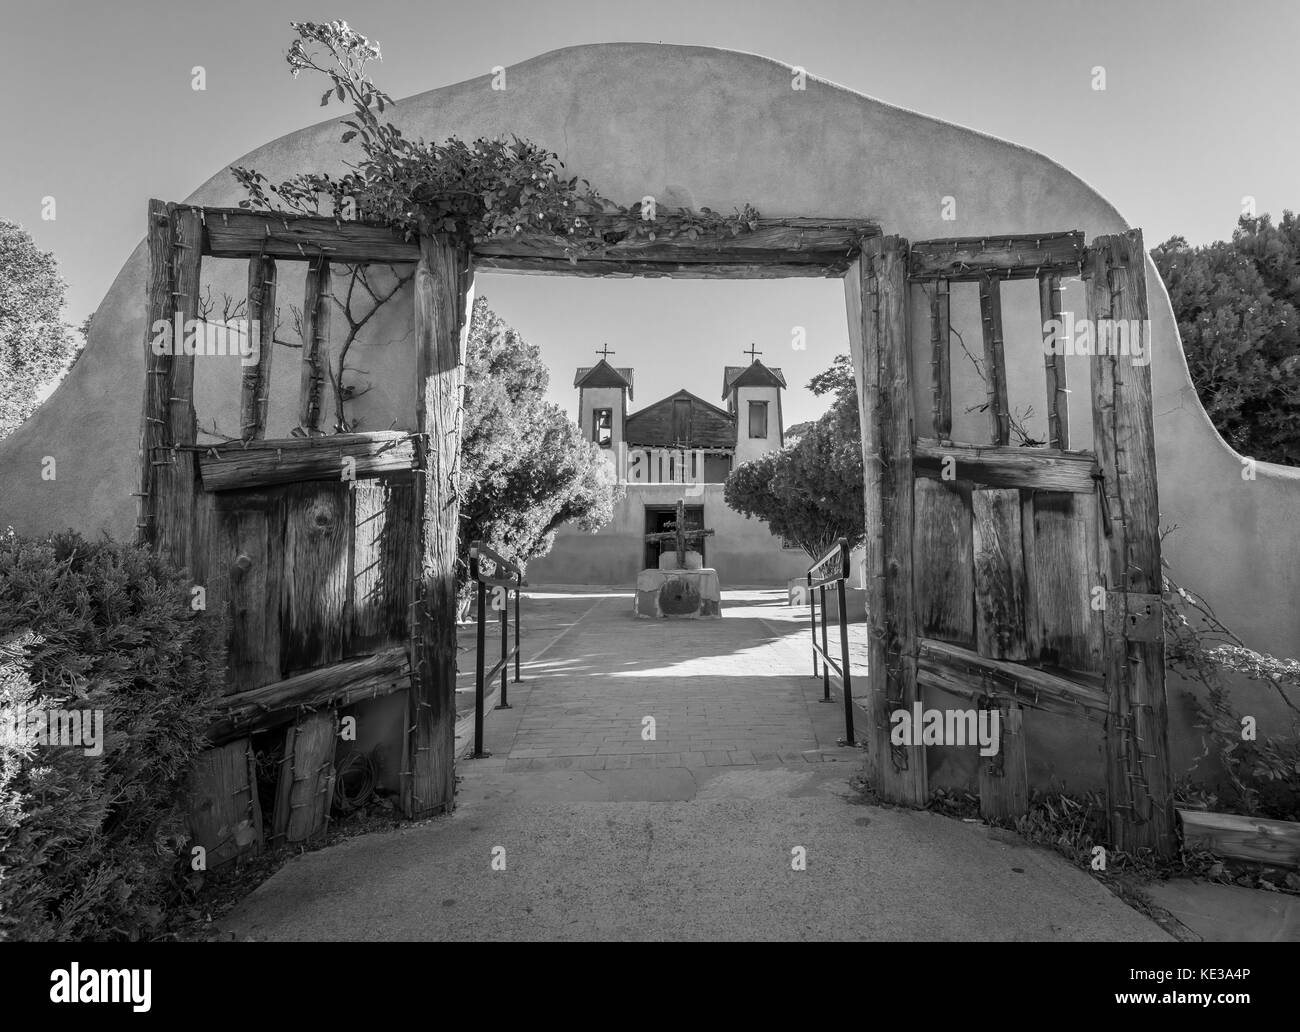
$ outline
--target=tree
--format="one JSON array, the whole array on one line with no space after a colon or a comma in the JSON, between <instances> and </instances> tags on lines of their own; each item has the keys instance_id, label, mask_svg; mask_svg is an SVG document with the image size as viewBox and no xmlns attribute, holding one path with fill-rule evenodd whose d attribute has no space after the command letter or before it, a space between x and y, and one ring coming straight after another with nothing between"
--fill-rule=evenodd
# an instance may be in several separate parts
<instances>
[{"instance_id":1,"label":"tree","mask_svg":"<svg viewBox=\"0 0 1300 1032\"><path fill-rule=\"evenodd\" d=\"M558 526L571 521L584 530L594 531L611 519L618 492L616 474L599 447L584 439L578 426L559 408L543 399L550 379L537 347L529 344L489 308L486 296L475 299L467 347L465 404L461 451L461 517L459 578L465 584L469 543L479 538L510 560L522 563L549 552Z\"/></svg>"},{"instance_id":2,"label":"tree","mask_svg":"<svg viewBox=\"0 0 1300 1032\"><path fill-rule=\"evenodd\" d=\"M17 223L0 218L0 439L10 434L38 407L41 389L57 378L77 348L69 327L60 320L66 288L52 254L38 250L29 234Z\"/></svg>"},{"instance_id":3,"label":"tree","mask_svg":"<svg viewBox=\"0 0 1300 1032\"><path fill-rule=\"evenodd\" d=\"M1300 466L1300 273L1300 220L1288 210L1276 227L1268 215L1241 218L1231 240L1193 248L1181 237L1174 237L1153 249L1152 255L1168 289L1193 382L1203 405L1220 433L1239 452L1253 458Z\"/></svg>"},{"instance_id":4,"label":"tree","mask_svg":"<svg viewBox=\"0 0 1300 1032\"><path fill-rule=\"evenodd\" d=\"M865 535L864 487L859 416L852 369L847 356L838 356L831 368L812 379L807 386L817 396L834 393L832 407L812 424L802 424L799 438L780 451L769 453L736 468L725 483L724 494L728 505L747 516L765 521L773 533L800 546L813 560L821 557L841 536L847 539L851 549L861 543Z\"/></svg>"}]
</instances>

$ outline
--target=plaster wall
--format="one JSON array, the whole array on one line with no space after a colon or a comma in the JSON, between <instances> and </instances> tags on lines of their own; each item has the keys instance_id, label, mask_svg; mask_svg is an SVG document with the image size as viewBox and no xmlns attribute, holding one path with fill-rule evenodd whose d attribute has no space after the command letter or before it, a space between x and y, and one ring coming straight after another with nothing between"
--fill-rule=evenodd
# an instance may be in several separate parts
<instances>
[{"instance_id":1,"label":"plaster wall","mask_svg":"<svg viewBox=\"0 0 1300 1032\"><path fill-rule=\"evenodd\" d=\"M560 153L570 172L624 203L651 193L662 203L729 210L748 201L766 216L873 217L885 230L911 239L1083 229L1088 238L1129 228L1122 215L1085 183L1043 155L984 134L899 108L810 77L804 90L793 90L791 66L765 58L701 47L614 42L556 50L507 69L507 90L493 90L488 75L405 99L395 109L405 133L432 139L518 133ZM1300 471L1260 464L1255 480L1242 479L1242 463L1213 430L1190 381L1165 290L1148 258L1147 279L1152 322L1154 410L1162 524L1181 528L1165 540L1165 555L1182 583L1207 597L1253 647L1276 654L1300 654ZM144 356L145 251L141 244L126 262L97 312L88 347L64 383L24 426L0 445L0 523L31 534L61 526L126 538L133 532ZM412 426L415 392L409 290L374 319L352 356L374 388L354 406L363 429ZM340 145L336 119L300 130L232 160L280 179L310 168L338 174L356 153ZM196 398L201 424L230 434L238 423L238 359L199 359ZM269 434L284 435L291 426L297 382L297 351L281 350L274 365ZM1287 730L1286 712L1272 692L1240 690L1235 701L1268 733ZM244 296L245 262L208 262L205 277L216 295ZM1200 747L1177 700L1170 698L1175 768L1183 769ZM234 206L240 194L227 167L185 199L192 203ZM1036 370L1010 362L1013 401L1041 395ZM1020 325L1037 318L1037 305L1008 288L1006 319ZM302 270L282 262L281 307L300 302ZM145 217L147 184L137 194L103 199ZM57 458L57 480L41 479L42 459ZM607 566L609 581L631 582L623 568ZM945 197L956 199L956 220L943 219ZM1133 168L1135 176L1167 176L1165 168ZM744 575L740 568L724 576L724 585Z\"/></svg>"}]
</instances>

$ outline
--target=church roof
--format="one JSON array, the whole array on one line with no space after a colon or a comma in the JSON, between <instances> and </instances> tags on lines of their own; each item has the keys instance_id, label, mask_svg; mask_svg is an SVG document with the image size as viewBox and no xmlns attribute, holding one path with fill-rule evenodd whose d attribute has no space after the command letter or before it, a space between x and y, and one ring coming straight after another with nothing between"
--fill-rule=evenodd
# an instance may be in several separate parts
<instances>
[{"instance_id":1,"label":"church roof","mask_svg":"<svg viewBox=\"0 0 1300 1032\"><path fill-rule=\"evenodd\" d=\"M629 393L629 399L633 398L633 368L629 367L616 368L611 366L602 358L594 367L579 367L575 373L574 388L591 387L625 387Z\"/></svg>"},{"instance_id":2,"label":"church roof","mask_svg":"<svg viewBox=\"0 0 1300 1032\"><path fill-rule=\"evenodd\" d=\"M732 389L738 386L777 386L784 389L787 385L780 367L768 367L756 359L748 366L727 366L724 370L724 383L722 395L724 399L728 396Z\"/></svg>"},{"instance_id":3,"label":"church roof","mask_svg":"<svg viewBox=\"0 0 1300 1032\"><path fill-rule=\"evenodd\" d=\"M704 448L734 448L736 444L736 427L734 419L729 413L683 389L628 416L626 420L626 440L629 446ZM676 403L683 400L689 403L681 407Z\"/></svg>"}]
</instances>

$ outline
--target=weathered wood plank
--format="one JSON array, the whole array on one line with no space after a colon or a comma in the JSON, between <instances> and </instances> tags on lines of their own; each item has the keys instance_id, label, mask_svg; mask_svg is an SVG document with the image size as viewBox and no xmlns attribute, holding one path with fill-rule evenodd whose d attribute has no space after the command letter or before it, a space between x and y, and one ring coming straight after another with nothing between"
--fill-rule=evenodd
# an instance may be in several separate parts
<instances>
[{"instance_id":1,"label":"weathered wood plank","mask_svg":"<svg viewBox=\"0 0 1300 1032\"><path fill-rule=\"evenodd\" d=\"M519 274L611 279L641 278L755 280L798 278L840 278L845 275L852 258L849 253L826 253L820 262L757 261L723 257L715 261L674 261L627 260L584 258L575 265L560 257L506 256L475 258L475 268L484 271L507 271Z\"/></svg>"},{"instance_id":2,"label":"weathered wood plank","mask_svg":"<svg viewBox=\"0 0 1300 1032\"><path fill-rule=\"evenodd\" d=\"M1274 866L1300 868L1300 823L1186 809L1177 809L1182 822L1184 850L1205 850L1220 856Z\"/></svg>"},{"instance_id":3,"label":"weathered wood plank","mask_svg":"<svg viewBox=\"0 0 1300 1032\"><path fill-rule=\"evenodd\" d=\"M351 493L347 484L310 483L285 487L284 571L281 589L280 619L282 630L280 656L281 669L288 673L335 662L343 657L344 634L348 621L347 607L350 583L351 534L353 523Z\"/></svg>"},{"instance_id":4,"label":"weathered wood plank","mask_svg":"<svg viewBox=\"0 0 1300 1032\"><path fill-rule=\"evenodd\" d=\"M276 268L274 260L253 258L249 260L247 303L249 326L249 344L255 341L258 351L256 364L244 366L241 394L241 440L264 439L269 401L274 340L276 301Z\"/></svg>"},{"instance_id":5,"label":"weathered wood plank","mask_svg":"<svg viewBox=\"0 0 1300 1032\"><path fill-rule=\"evenodd\" d=\"M1100 347L1090 363L1094 434L1110 519L1108 588L1124 594L1157 595L1161 592L1160 545L1150 366ZM1162 641L1131 640L1123 630L1130 623L1126 617L1111 624L1117 631L1105 639L1105 673L1112 708L1107 737L1107 784L1113 835L1119 848L1133 850L1149 847L1166 856L1176 848L1169 755ZM1097 238L1087 250L1084 275L1087 286L1088 316L1095 327L1125 325L1149 363L1151 341L1146 294L1146 255L1140 229Z\"/></svg>"},{"instance_id":6,"label":"weathered wood plank","mask_svg":"<svg viewBox=\"0 0 1300 1032\"><path fill-rule=\"evenodd\" d=\"M323 437L299 437L206 447L198 453L203 489L210 492L243 490L314 480L340 482L352 477L359 479L386 473L409 472L416 464L416 450L412 435L405 431L339 434Z\"/></svg>"},{"instance_id":7,"label":"weathered wood plank","mask_svg":"<svg viewBox=\"0 0 1300 1032\"><path fill-rule=\"evenodd\" d=\"M415 507L414 485L409 478L399 481L391 476L378 479L358 482L353 489L354 507L351 626L346 647L348 655L370 650L382 643L406 640L409 636L409 619L413 585L409 574L418 551L418 527L410 516Z\"/></svg>"},{"instance_id":8,"label":"weathered wood plank","mask_svg":"<svg viewBox=\"0 0 1300 1032\"><path fill-rule=\"evenodd\" d=\"M919 645L918 676L924 686L945 690L968 698L977 699L984 695L1015 699L1020 705L1070 717L1088 719L1100 724L1106 720L1107 698L1104 689L1092 679L1076 678L1067 679L1037 668L987 658L960 646L931 639L921 639Z\"/></svg>"},{"instance_id":9,"label":"weathered wood plank","mask_svg":"<svg viewBox=\"0 0 1300 1032\"><path fill-rule=\"evenodd\" d=\"M913 558L914 508L912 456L912 399L907 323L907 241L893 236L866 242L858 287L861 330L853 333L860 388L864 458L864 500L867 516L868 617L871 627L868 665L869 759L872 784L883 800L906 805L923 806L927 796L927 774L923 745L894 746L890 739L890 713L919 701L916 673L916 607Z\"/></svg>"},{"instance_id":10,"label":"weathered wood plank","mask_svg":"<svg viewBox=\"0 0 1300 1032\"><path fill-rule=\"evenodd\" d=\"M1074 492L1091 495L1097 489L1093 476L1097 469L1096 457L1090 452L1037 448L976 446L944 442L929 438L918 438L915 447L915 465L918 475L962 481L993 487L1024 488L1058 492ZM945 467L952 469L952 477L944 478Z\"/></svg>"},{"instance_id":11,"label":"weathered wood plank","mask_svg":"<svg viewBox=\"0 0 1300 1032\"><path fill-rule=\"evenodd\" d=\"M934 480L917 479L915 486L915 529L914 554L919 560L916 565L916 596L919 622L918 633L928 637L974 645L973 595L974 587L972 533L969 504L959 486Z\"/></svg>"},{"instance_id":12,"label":"weathered wood plank","mask_svg":"<svg viewBox=\"0 0 1300 1032\"><path fill-rule=\"evenodd\" d=\"M1015 701L1003 702L993 701L986 705L999 711L1000 740L998 753L991 757L981 757L979 771L980 815L991 820L1008 820L1023 816L1028 812L1029 799L1025 742L1023 732L1023 711Z\"/></svg>"},{"instance_id":13,"label":"weathered wood plank","mask_svg":"<svg viewBox=\"0 0 1300 1032\"><path fill-rule=\"evenodd\" d=\"M273 817L272 844L277 845L307 841L323 832L327 827L334 786L334 759L338 729L337 713L329 711L306 715L287 729L283 756L277 784L276 808Z\"/></svg>"},{"instance_id":14,"label":"weathered wood plank","mask_svg":"<svg viewBox=\"0 0 1300 1032\"><path fill-rule=\"evenodd\" d=\"M473 270L468 251L443 238L422 237L414 287L417 370L417 429L422 434L421 459L423 488L420 545L411 575L417 582L413 639L416 668L415 683L409 695L407 763L402 795L404 812L411 817L446 811L454 805L455 665L455 568L459 528L459 462L463 401L463 365L473 289Z\"/></svg>"},{"instance_id":15,"label":"weathered wood plank","mask_svg":"<svg viewBox=\"0 0 1300 1032\"><path fill-rule=\"evenodd\" d=\"M278 512L269 506L216 511L209 555L209 597L228 604L229 630L227 664L227 686L230 694L251 690L281 679L279 593L282 572L281 531Z\"/></svg>"},{"instance_id":16,"label":"weathered wood plank","mask_svg":"<svg viewBox=\"0 0 1300 1032\"><path fill-rule=\"evenodd\" d=\"M1103 611L1093 609L1091 552L1095 546L1088 515L1095 505L1093 498L1085 495L1037 492L1027 512L1025 563L1028 576L1029 600L1027 611L1031 659L1066 669L1101 672Z\"/></svg>"},{"instance_id":17,"label":"weathered wood plank","mask_svg":"<svg viewBox=\"0 0 1300 1032\"><path fill-rule=\"evenodd\" d=\"M1053 448L1068 449L1070 445L1066 364L1061 342L1055 341L1055 334L1044 330L1046 392L1046 410L1049 434L1048 445ZM1060 274L1053 273L1039 276L1040 317L1044 328L1054 322L1060 326L1062 285Z\"/></svg>"},{"instance_id":18,"label":"weathered wood plank","mask_svg":"<svg viewBox=\"0 0 1300 1032\"><path fill-rule=\"evenodd\" d=\"M263 819L255 783L253 750L249 738L242 738L226 745L202 752L196 759L190 782L188 821L193 844L205 848L207 868L212 871L239 856L260 853L263 846Z\"/></svg>"},{"instance_id":19,"label":"weathered wood plank","mask_svg":"<svg viewBox=\"0 0 1300 1032\"><path fill-rule=\"evenodd\" d=\"M254 690L224 697L212 706L214 718L206 733L208 740L219 743L294 720L303 711L326 706L341 708L361 700L376 697L407 688L410 680L410 668L405 644L389 647L372 655L313 669Z\"/></svg>"},{"instance_id":20,"label":"weathered wood plank","mask_svg":"<svg viewBox=\"0 0 1300 1032\"><path fill-rule=\"evenodd\" d=\"M1084 251L1084 235L1079 231L1061 233L1017 235L1005 237L969 237L919 241L912 244L908 273L912 279L942 278L953 280L974 280L993 272L1000 278L1032 278L1050 272L1078 275Z\"/></svg>"},{"instance_id":21,"label":"weathered wood plank","mask_svg":"<svg viewBox=\"0 0 1300 1032\"><path fill-rule=\"evenodd\" d=\"M531 233L477 242L473 254L475 264L487 268L510 269L528 268L558 274L583 275L595 261L622 262L634 268L659 262L679 268L692 264L744 262L757 267L776 262L790 270L836 266L842 271L857 253L863 240L880 232L870 220L801 218L759 219L755 230L725 239L704 235L693 241L685 237L628 240L611 246L603 259L580 259L575 267L552 236ZM341 222L329 217L206 208L207 254L229 258L249 258L260 255L275 259L312 260L320 256L341 264L376 262L409 263L419 260L419 242L403 240L402 235L387 227L355 221Z\"/></svg>"},{"instance_id":22,"label":"weathered wood plank","mask_svg":"<svg viewBox=\"0 0 1300 1032\"><path fill-rule=\"evenodd\" d=\"M979 282L979 296L981 312L984 366L986 385L986 405L990 422L991 444L1006 446L1010 439L1010 415L1007 386L999 279L986 275Z\"/></svg>"},{"instance_id":23,"label":"weathered wood plank","mask_svg":"<svg viewBox=\"0 0 1300 1032\"><path fill-rule=\"evenodd\" d=\"M1025 635L1025 577L1019 492L1013 488L972 491L972 520L974 560L976 641L978 653L989 658L1022 661L1028 657Z\"/></svg>"},{"instance_id":24,"label":"weathered wood plank","mask_svg":"<svg viewBox=\"0 0 1300 1032\"><path fill-rule=\"evenodd\" d=\"M331 264L324 259L311 262L306 278L302 314L302 353L298 418L300 427L310 434L319 431L331 359L329 330L331 301L330 292Z\"/></svg>"},{"instance_id":25,"label":"weathered wood plank","mask_svg":"<svg viewBox=\"0 0 1300 1032\"><path fill-rule=\"evenodd\" d=\"M950 350L950 299L948 282L941 279L934 283L930 299L932 392L933 398L933 430L937 439L946 440L951 437L952 417Z\"/></svg>"}]
</instances>

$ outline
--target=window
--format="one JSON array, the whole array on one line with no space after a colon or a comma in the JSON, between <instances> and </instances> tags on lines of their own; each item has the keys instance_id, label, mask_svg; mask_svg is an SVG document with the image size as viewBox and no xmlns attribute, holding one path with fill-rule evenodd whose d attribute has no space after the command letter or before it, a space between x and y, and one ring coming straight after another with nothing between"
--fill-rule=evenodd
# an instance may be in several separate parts
<instances>
[{"instance_id":1,"label":"window","mask_svg":"<svg viewBox=\"0 0 1300 1032\"><path fill-rule=\"evenodd\" d=\"M603 408L593 410L593 440L600 446L606 448L612 447L612 428L613 410L609 408Z\"/></svg>"},{"instance_id":2,"label":"window","mask_svg":"<svg viewBox=\"0 0 1300 1032\"><path fill-rule=\"evenodd\" d=\"M768 433L768 402L749 401L749 438L767 439Z\"/></svg>"}]
</instances>

